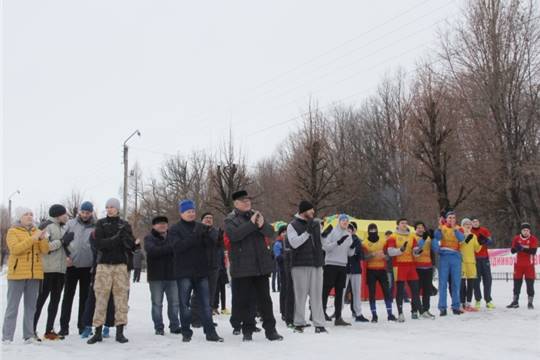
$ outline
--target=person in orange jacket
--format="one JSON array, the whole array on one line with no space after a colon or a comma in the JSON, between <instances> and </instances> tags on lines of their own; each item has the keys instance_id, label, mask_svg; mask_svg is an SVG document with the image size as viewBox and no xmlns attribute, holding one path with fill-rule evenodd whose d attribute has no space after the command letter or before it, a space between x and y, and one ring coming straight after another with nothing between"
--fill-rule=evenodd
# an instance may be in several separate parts
<instances>
[{"instance_id":1,"label":"person in orange jacket","mask_svg":"<svg viewBox=\"0 0 540 360\"><path fill-rule=\"evenodd\" d=\"M33 343L42 341L35 336L33 323L40 283L44 279L42 256L49 252L49 244L46 231L39 230L34 226L33 211L27 208L17 208L15 212L16 222L7 232L7 243L10 255L8 261L8 272L7 277L8 281L7 302L2 332L2 340L4 345L10 344L13 340L17 319L19 303L24 295L23 336L25 343Z\"/></svg>"}]
</instances>

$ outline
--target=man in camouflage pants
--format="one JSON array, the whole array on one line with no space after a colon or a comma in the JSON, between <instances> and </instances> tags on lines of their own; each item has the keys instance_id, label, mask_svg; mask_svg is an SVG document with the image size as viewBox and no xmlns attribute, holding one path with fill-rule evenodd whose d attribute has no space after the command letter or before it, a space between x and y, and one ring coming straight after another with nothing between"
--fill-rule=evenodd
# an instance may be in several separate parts
<instances>
[{"instance_id":1,"label":"man in camouflage pants","mask_svg":"<svg viewBox=\"0 0 540 360\"><path fill-rule=\"evenodd\" d=\"M125 343L129 341L123 334L124 327L127 323L129 282L129 271L128 266L132 263L132 259L135 243L130 225L119 217L120 203L118 199L109 199L106 204L107 217L97 221L95 232L95 245L98 252L94 288L96 303L93 324L97 328L94 336L88 340L88 344L94 344L103 340L102 331L106 316L108 301L112 291L115 309L116 342Z\"/></svg>"}]
</instances>

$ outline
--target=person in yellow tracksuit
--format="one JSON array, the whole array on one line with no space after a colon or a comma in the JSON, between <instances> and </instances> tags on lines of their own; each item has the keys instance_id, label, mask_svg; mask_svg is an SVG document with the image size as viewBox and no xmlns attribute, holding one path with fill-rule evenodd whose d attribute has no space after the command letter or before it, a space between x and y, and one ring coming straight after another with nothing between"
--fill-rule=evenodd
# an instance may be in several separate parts
<instances>
[{"instance_id":1,"label":"person in yellow tracksuit","mask_svg":"<svg viewBox=\"0 0 540 360\"><path fill-rule=\"evenodd\" d=\"M476 236L472 231L472 222L469 218L464 218L461 223L465 237L465 240L460 245L460 250L462 257L462 269L461 292L460 290L462 307L464 311L474 312L479 310L471 306L474 287L477 280L476 255L482 248Z\"/></svg>"},{"instance_id":2,"label":"person in yellow tracksuit","mask_svg":"<svg viewBox=\"0 0 540 360\"><path fill-rule=\"evenodd\" d=\"M2 341L4 345L10 344L13 340L17 319L19 303L24 294L23 337L26 343L31 343L41 341L35 337L33 323L41 280L44 278L42 256L49 252L49 243L47 237L47 233L36 228L33 223L33 215L32 210L25 208L17 208L15 212L16 223L8 230L6 238L9 251L8 268L7 278L8 282L6 308L2 331Z\"/></svg>"}]
</instances>

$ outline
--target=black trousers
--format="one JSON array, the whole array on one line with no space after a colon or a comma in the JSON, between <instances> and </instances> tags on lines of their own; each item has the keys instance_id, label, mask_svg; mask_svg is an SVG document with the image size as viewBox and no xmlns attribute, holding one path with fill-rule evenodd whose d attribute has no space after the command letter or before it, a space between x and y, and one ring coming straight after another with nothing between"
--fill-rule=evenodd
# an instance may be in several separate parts
<instances>
[{"instance_id":1,"label":"black trousers","mask_svg":"<svg viewBox=\"0 0 540 360\"><path fill-rule=\"evenodd\" d=\"M411 311L414 313L420 310L419 286L419 280L408 280L407 283L411 291ZM406 294L405 285L406 281L397 281L396 284L396 302L399 314L403 314L403 301Z\"/></svg>"},{"instance_id":2,"label":"black trousers","mask_svg":"<svg viewBox=\"0 0 540 360\"><path fill-rule=\"evenodd\" d=\"M475 285L477 279L462 279L461 282L460 299L462 304L469 303L472 301L473 293Z\"/></svg>"},{"instance_id":3,"label":"black trousers","mask_svg":"<svg viewBox=\"0 0 540 360\"><path fill-rule=\"evenodd\" d=\"M432 282L433 276L433 268L417 268L417 272L419 277L419 288L421 295L421 301L420 312L422 313L430 310L430 298L433 291L433 286Z\"/></svg>"},{"instance_id":4,"label":"black trousers","mask_svg":"<svg viewBox=\"0 0 540 360\"><path fill-rule=\"evenodd\" d=\"M141 270L141 268L135 268L133 272L133 282L140 282Z\"/></svg>"},{"instance_id":5,"label":"black trousers","mask_svg":"<svg viewBox=\"0 0 540 360\"><path fill-rule=\"evenodd\" d=\"M330 265L325 265L323 273L323 292L322 297L324 314L326 312L329 294L332 288L336 289L335 290L334 304L335 310L335 319L340 319L342 314L343 297L343 293L346 281L346 267L342 266Z\"/></svg>"},{"instance_id":6,"label":"black trousers","mask_svg":"<svg viewBox=\"0 0 540 360\"><path fill-rule=\"evenodd\" d=\"M90 285L88 294L84 308L83 316L82 320L84 327L92 327L93 319L95 308L96 300L94 291L92 285ZM106 327L115 327L115 313L114 300L112 292L109 297L109 301L108 303L105 324Z\"/></svg>"},{"instance_id":7,"label":"black trousers","mask_svg":"<svg viewBox=\"0 0 540 360\"><path fill-rule=\"evenodd\" d=\"M79 304L78 309L77 326L80 333L84 328L83 316L90 285L91 275L91 268L77 268L73 266L67 268L65 279L65 285L61 308L60 325L61 330L68 332L72 309L73 302L78 284L79 287Z\"/></svg>"},{"instance_id":8,"label":"black trousers","mask_svg":"<svg viewBox=\"0 0 540 360\"><path fill-rule=\"evenodd\" d=\"M389 284L388 280L387 271L383 269L379 270L373 269L368 269L366 274L369 294L369 298L370 308L372 312L376 311L376 286L378 282L380 286L385 300L387 308L391 306L392 298L390 292Z\"/></svg>"},{"instance_id":9,"label":"black trousers","mask_svg":"<svg viewBox=\"0 0 540 360\"><path fill-rule=\"evenodd\" d=\"M527 293L528 296L533 297L535 294L534 287L534 283L535 279L525 279L526 283ZM514 295L518 296L519 297L521 290L523 279L514 279L514 287L513 291Z\"/></svg>"},{"instance_id":10,"label":"black trousers","mask_svg":"<svg viewBox=\"0 0 540 360\"><path fill-rule=\"evenodd\" d=\"M284 264L283 268L282 281L282 287L280 295L280 306L281 304L281 299L283 302L283 311L281 311L283 319L286 324L293 324L294 322L295 300L293 282L290 264Z\"/></svg>"},{"instance_id":11,"label":"black trousers","mask_svg":"<svg viewBox=\"0 0 540 360\"><path fill-rule=\"evenodd\" d=\"M217 309L220 308L220 301L221 303L221 310L225 310L226 308L226 283L219 280L218 281L218 285L216 288L216 290L213 301L212 306L213 309Z\"/></svg>"},{"instance_id":12,"label":"black trousers","mask_svg":"<svg viewBox=\"0 0 540 360\"><path fill-rule=\"evenodd\" d=\"M267 335L276 331L276 321L273 314L273 308L269 286L269 275L245 277L232 279L234 284L232 288L233 294L233 313L237 319L241 322L243 334L253 334L255 327L255 319L257 310L259 311L263 321L262 325ZM256 299L256 306L253 302L253 294Z\"/></svg>"},{"instance_id":13,"label":"black trousers","mask_svg":"<svg viewBox=\"0 0 540 360\"><path fill-rule=\"evenodd\" d=\"M34 333L37 329L37 324L39 320L43 306L50 294L50 298L48 308L48 315L46 325L46 332L53 331L62 291L65 279L65 274L61 273L44 273L44 279L41 283L40 293L37 300L36 310L34 318Z\"/></svg>"}]
</instances>

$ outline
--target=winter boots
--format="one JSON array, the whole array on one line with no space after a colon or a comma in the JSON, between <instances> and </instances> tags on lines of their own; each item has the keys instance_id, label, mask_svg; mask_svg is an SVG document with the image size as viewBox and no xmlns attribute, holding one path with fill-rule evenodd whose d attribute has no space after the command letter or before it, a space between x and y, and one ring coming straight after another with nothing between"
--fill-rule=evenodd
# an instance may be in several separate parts
<instances>
[{"instance_id":1,"label":"winter boots","mask_svg":"<svg viewBox=\"0 0 540 360\"><path fill-rule=\"evenodd\" d=\"M95 333L87 342L87 344L91 344L90 345L103 341L102 333L103 327L104 326L100 326L95 328Z\"/></svg>"}]
</instances>

